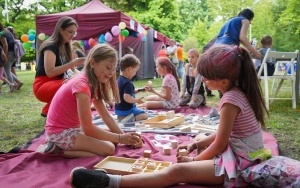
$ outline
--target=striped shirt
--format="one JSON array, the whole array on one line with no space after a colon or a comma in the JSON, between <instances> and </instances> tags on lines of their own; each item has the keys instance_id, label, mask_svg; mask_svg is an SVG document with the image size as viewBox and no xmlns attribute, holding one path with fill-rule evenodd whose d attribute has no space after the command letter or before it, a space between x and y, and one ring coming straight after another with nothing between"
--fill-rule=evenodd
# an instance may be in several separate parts
<instances>
[{"instance_id":1,"label":"striped shirt","mask_svg":"<svg viewBox=\"0 0 300 188\"><path fill-rule=\"evenodd\" d=\"M233 128L231 133L231 137L238 138L244 138L258 133L261 131L261 127L255 116L254 112L246 96L241 90L237 88L234 88L229 91L225 93L221 99L220 104L220 109L226 103L232 104L240 108L240 111L236 118L234 122Z\"/></svg>"}]
</instances>

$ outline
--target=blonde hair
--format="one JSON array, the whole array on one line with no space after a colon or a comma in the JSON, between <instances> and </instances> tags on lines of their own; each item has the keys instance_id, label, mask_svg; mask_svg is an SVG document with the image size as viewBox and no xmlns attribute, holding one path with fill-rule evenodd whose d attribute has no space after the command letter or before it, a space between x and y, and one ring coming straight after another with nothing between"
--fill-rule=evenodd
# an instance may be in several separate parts
<instances>
[{"instance_id":1,"label":"blonde hair","mask_svg":"<svg viewBox=\"0 0 300 188\"><path fill-rule=\"evenodd\" d=\"M112 91L112 96L113 94L114 101L118 103L120 101L119 92L116 80L116 74L115 74L111 77L107 83L99 83L99 82L90 63L92 59L97 63L102 63L100 62L109 58L113 58L117 60L118 58L116 50L114 48L107 44L99 44L95 46L89 51L89 52L86 58L84 67L84 71L90 84L92 88L92 97L93 97L98 100L111 101L110 90Z\"/></svg>"}]
</instances>

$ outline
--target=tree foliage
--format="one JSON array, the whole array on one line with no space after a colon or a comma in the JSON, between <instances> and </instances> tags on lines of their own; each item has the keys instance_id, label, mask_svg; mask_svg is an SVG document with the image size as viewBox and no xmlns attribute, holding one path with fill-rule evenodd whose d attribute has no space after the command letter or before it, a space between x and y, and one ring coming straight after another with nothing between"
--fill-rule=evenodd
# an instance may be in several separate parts
<instances>
[{"instance_id":1,"label":"tree foliage","mask_svg":"<svg viewBox=\"0 0 300 188\"><path fill-rule=\"evenodd\" d=\"M255 12L255 16L252 22L252 37L255 37L259 42L262 35L271 35L273 38L274 47L279 50L286 50L293 51L300 48L300 44L299 40L300 36L300 1L298 0L203 0L120 0L116 1L106 0L101 1L115 10L119 10L132 17L141 23L154 29L177 41L182 42L186 45L194 48L195 44L201 50L203 46L219 32L219 30L228 18L236 16L238 12L245 8L250 8ZM19 37L30 29L35 29L35 15L55 13L74 9L87 3L91 0L78 0L74 1L68 0L37 0L28 6L23 6L25 0L8 0L9 18L9 23L6 23L6 18L0 13L1 22L6 26L10 25L14 27ZM5 8L5 0L0 0L0 11L2 12Z\"/></svg>"}]
</instances>

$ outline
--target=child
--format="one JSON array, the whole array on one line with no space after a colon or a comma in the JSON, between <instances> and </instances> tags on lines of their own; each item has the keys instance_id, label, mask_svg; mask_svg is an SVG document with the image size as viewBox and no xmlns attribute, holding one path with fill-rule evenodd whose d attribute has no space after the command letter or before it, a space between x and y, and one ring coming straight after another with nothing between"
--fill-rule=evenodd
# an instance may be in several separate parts
<instances>
[{"instance_id":1,"label":"child","mask_svg":"<svg viewBox=\"0 0 300 188\"><path fill-rule=\"evenodd\" d=\"M66 81L59 89L52 100L45 126L46 136L48 142L48 147L43 151L46 153L53 151L57 151L57 148L60 148L63 155L70 157L82 157L104 155L113 155L115 150L115 143L120 143L130 145L135 145L139 140L138 134L134 133L124 133L118 126L105 107L104 101L108 101L110 97L110 89L115 100L119 101L118 91L115 77L117 61L117 52L111 47L104 44L100 44L91 49L85 61L83 71ZM90 107L92 102L97 111L110 130L108 131L93 125L92 120L92 116Z\"/></svg>"},{"instance_id":2,"label":"child","mask_svg":"<svg viewBox=\"0 0 300 188\"><path fill-rule=\"evenodd\" d=\"M262 61L263 60L266 53L269 47L270 49L271 47L271 51L275 51L276 50L272 48L272 37L268 35L267 35L263 37L262 36L261 43L262 47L259 51L263 57L262 60L259 59L255 59L254 64L257 72L259 71L261 64ZM268 59L267 60L267 68L268 76L272 76L274 74L275 68L276 59L270 58ZM265 75L264 74L264 71L262 71L261 76Z\"/></svg>"},{"instance_id":3,"label":"child","mask_svg":"<svg viewBox=\"0 0 300 188\"><path fill-rule=\"evenodd\" d=\"M121 101L120 103L116 103L115 106L115 114L118 115L118 120L124 123L132 121L137 121L144 120L148 118L148 114L143 110L136 107L135 103L139 103L137 104L143 103L143 97L135 99L135 95L138 91L139 90L135 90L135 88L131 80L138 70L140 66L140 62L139 60L135 55L131 54L126 54L121 58L120 62L120 66L121 74L118 78L118 85Z\"/></svg>"},{"instance_id":4,"label":"child","mask_svg":"<svg viewBox=\"0 0 300 188\"><path fill-rule=\"evenodd\" d=\"M107 174L98 170L89 170L82 168L76 168L71 173L71 182L75 187L98 185L102 185L102 187L167 187L179 183L204 184L222 184L226 187L234 187L245 186L245 182L240 178L241 171L250 166L257 164L259 161L254 153L263 149L263 144L261 128L265 126L264 115L266 111L261 93L261 90L251 57L247 51L237 46L221 45L215 45L208 50L201 58L197 66L199 73L209 88L213 90L220 90L223 94L220 104L220 123L217 132L201 140L185 146L180 146L179 149L185 148L190 152L196 149L206 149L195 157L178 157L178 163L159 171L151 173L142 173L122 176Z\"/></svg>"},{"instance_id":5,"label":"child","mask_svg":"<svg viewBox=\"0 0 300 188\"><path fill-rule=\"evenodd\" d=\"M188 104L189 102L189 107L193 108L197 108L201 105L205 105L205 99L203 83L201 80L201 75L197 72L196 68L197 64L197 61L199 57L199 51L196 49L190 49L188 52L188 59L189 63L185 66L185 72L182 79L182 87L181 89L182 93L180 99L180 106L184 106Z\"/></svg>"},{"instance_id":6,"label":"child","mask_svg":"<svg viewBox=\"0 0 300 188\"><path fill-rule=\"evenodd\" d=\"M160 92L155 91L151 86L147 86L145 87L146 91L154 93L156 95L151 95L146 98L147 102L145 103L145 107L148 109L175 109L179 104L180 80L179 82L175 65L167 58L163 57L161 57L156 60L156 70L159 75L164 76L163 82L162 85L162 91Z\"/></svg>"}]
</instances>

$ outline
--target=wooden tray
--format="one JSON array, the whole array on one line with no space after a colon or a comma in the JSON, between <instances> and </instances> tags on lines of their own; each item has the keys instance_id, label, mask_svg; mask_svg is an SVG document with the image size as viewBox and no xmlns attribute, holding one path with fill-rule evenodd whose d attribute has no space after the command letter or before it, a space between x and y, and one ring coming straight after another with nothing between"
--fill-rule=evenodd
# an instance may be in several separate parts
<instances>
[{"instance_id":1,"label":"wooden tray","mask_svg":"<svg viewBox=\"0 0 300 188\"><path fill-rule=\"evenodd\" d=\"M182 115L176 116L175 114L175 117L171 119L167 119L165 115L158 115L158 116L151 118L148 119L143 121L145 125L150 125L150 127L167 128L171 128L185 121L185 117Z\"/></svg>"},{"instance_id":2,"label":"wooden tray","mask_svg":"<svg viewBox=\"0 0 300 188\"><path fill-rule=\"evenodd\" d=\"M105 169L108 173L112 174L125 175L129 174L142 173L152 172L155 171L160 170L169 166L173 163L172 162L156 161L150 160L147 158L138 159L126 158L122 157L108 156L100 162L93 167L96 169L98 168ZM140 168L140 170L136 169Z\"/></svg>"}]
</instances>

